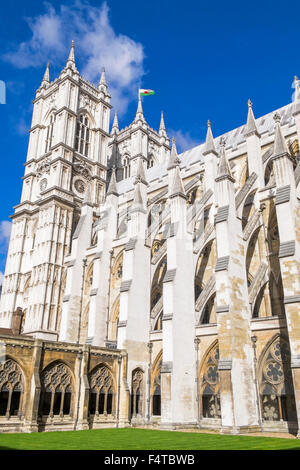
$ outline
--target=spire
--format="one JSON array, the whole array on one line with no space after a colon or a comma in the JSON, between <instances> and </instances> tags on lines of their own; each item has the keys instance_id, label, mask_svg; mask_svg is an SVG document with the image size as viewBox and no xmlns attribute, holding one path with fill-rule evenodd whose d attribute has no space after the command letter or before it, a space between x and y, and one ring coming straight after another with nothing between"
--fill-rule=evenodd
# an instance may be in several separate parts
<instances>
[{"instance_id":1,"label":"spire","mask_svg":"<svg viewBox=\"0 0 300 470\"><path fill-rule=\"evenodd\" d=\"M49 61L46 66L45 72L43 78L42 83L41 81L41 86L46 86L50 83L49 66Z\"/></svg>"},{"instance_id":2,"label":"spire","mask_svg":"<svg viewBox=\"0 0 300 470\"><path fill-rule=\"evenodd\" d=\"M69 67L73 69L76 69L75 57L74 46L74 40L72 40L71 47L68 58L66 63L66 67Z\"/></svg>"},{"instance_id":3,"label":"spire","mask_svg":"<svg viewBox=\"0 0 300 470\"><path fill-rule=\"evenodd\" d=\"M218 168L217 179L226 177L227 178L234 182L234 180L232 176L230 168L225 152L225 141L224 137L221 137L220 142L220 147L221 145L220 152L220 160Z\"/></svg>"},{"instance_id":4,"label":"spire","mask_svg":"<svg viewBox=\"0 0 300 470\"><path fill-rule=\"evenodd\" d=\"M159 131L159 135L162 136L166 137L167 136L166 131L164 119L163 111L161 111L161 117Z\"/></svg>"},{"instance_id":5,"label":"spire","mask_svg":"<svg viewBox=\"0 0 300 470\"><path fill-rule=\"evenodd\" d=\"M145 121L144 115L143 112L141 97L140 93L138 99L138 105L134 122L137 122L139 120Z\"/></svg>"},{"instance_id":6,"label":"spire","mask_svg":"<svg viewBox=\"0 0 300 470\"><path fill-rule=\"evenodd\" d=\"M300 113L300 93L299 80L297 76L295 76L294 79L295 93L294 98L293 113L294 117L295 115Z\"/></svg>"},{"instance_id":7,"label":"spire","mask_svg":"<svg viewBox=\"0 0 300 470\"><path fill-rule=\"evenodd\" d=\"M115 167L113 167L111 177L108 188L107 192L107 196L111 195L115 195L118 196L117 186L115 170Z\"/></svg>"},{"instance_id":8,"label":"spire","mask_svg":"<svg viewBox=\"0 0 300 470\"><path fill-rule=\"evenodd\" d=\"M172 197L180 196L184 198L186 198L185 190L183 184L181 177L180 170L178 162L176 165L175 172L172 185L169 196L169 198L174 198Z\"/></svg>"},{"instance_id":9,"label":"spire","mask_svg":"<svg viewBox=\"0 0 300 470\"><path fill-rule=\"evenodd\" d=\"M105 72L105 68L103 66L102 69L100 80L98 85L98 89L101 91L106 92L107 90L106 76Z\"/></svg>"},{"instance_id":10,"label":"spire","mask_svg":"<svg viewBox=\"0 0 300 470\"><path fill-rule=\"evenodd\" d=\"M115 110L115 113L112 127L111 132L111 134L115 134L119 132L119 127L117 113Z\"/></svg>"},{"instance_id":11,"label":"spire","mask_svg":"<svg viewBox=\"0 0 300 470\"><path fill-rule=\"evenodd\" d=\"M140 183L139 183L135 185L134 193L134 197L132 205L130 209L130 212L141 212L146 213L146 211L144 207L144 204L140 188Z\"/></svg>"},{"instance_id":12,"label":"spire","mask_svg":"<svg viewBox=\"0 0 300 470\"><path fill-rule=\"evenodd\" d=\"M203 153L204 156L210 153L214 153L216 156L217 154L214 143L213 136L211 128L211 123L209 119L207 122L207 131L205 145Z\"/></svg>"},{"instance_id":13,"label":"spire","mask_svg":"<svg viewBox=\"0 0 300 470\"><path fill-rule=\"evenodd\" d=\"M180 162L177 152L176 146L176 142L174 136L172 139L172 145L171 150L168 161L167 170L170 170L176 167Z\"/></svg>"},{"instance_id":14,"label":"spire","mask_svg":"<svg viewBox=\"0 0 300 470\"><path fill-rule=\"evenodd\" d=\"M248 111L247 122L244 131L244 136L247 137L256 134L259 138L260 136L256 124L255 119L252 108L252 103L250 99L248 101Z\"/></svg>"},{"instance_id":15,"label":"spire","mask_svg":"<svg viewBox=\"0 0 300 470\"><path fill-rule=\"evenodd\" d=\"M275 129L274 148L273 155L274 157L279 156L285 154L289 154L289 153L286 142L283 136L281 127L280 123L281 119L281 116L276 112L273 117L273 118L275 122Z\"/></svg>"},{"instance_id":16,"label":"spire","mask_svg":"<svg viewBox=\"0 0 300 470\"><path fill-rule=\"evenodd\" d=\"M138 159L136 176L135 183L133 184L142 183L147 184L144 167L141 156Z\"/></svg>"}]
</instances>

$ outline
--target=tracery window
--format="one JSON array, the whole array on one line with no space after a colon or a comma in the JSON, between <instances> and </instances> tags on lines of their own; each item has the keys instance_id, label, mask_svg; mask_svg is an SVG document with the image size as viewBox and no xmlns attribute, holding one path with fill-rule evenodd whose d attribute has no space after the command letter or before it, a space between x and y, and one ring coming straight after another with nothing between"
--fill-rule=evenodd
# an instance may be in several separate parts
<instances>
[{"instance_id":1,"label":"tracery window","mask_svg":"<svg viewBox=\"0 0 300 470\"><path fill-rule=\"evenodd\" d=\"M49 121L49 123L47 127L45 145L45 153L49 152L51 148L52 144L53 136L53 132L55 120L56 117L55 114L51 114Z\"/></svg>"},{"instance_id":2,"label":"tracery window","mask_svg":"<svg viewBox=\"0 0 300 470\"><path fill-rule=\"evenodd\" d=\"M132 384L131 405L131 415L134 417L142 414L142 406L143 384L143 372L141 369L137 369L133 371L132 376Z\"/></svg>"},{"instance_id":3,"label":"tracery window","mask_svg":"<svg viewBox=\"0 0 300 470\"><path fill-rule=\"evenodd\" d=\"M260 390L262 414L263 420L268 421L297 421L292 374L290 364L290 351L288 341L281 337L277 337L269 347L264 355L260 370Z\"/></svg>"},{"instance_id":4,"label":"tracery window","mask_svg":"<svg viewBox=\"0 0 300 470\"><path fill-rule=\"evenodd\" d=\"M205 418L221 418L220 388L219 374L218 370L219 356L219 349L217 343L210 351L202 368L199 384L200 384L200 390L202 406L201 415Z\"/></svg>"},{"instance_id":5,"label":"tracery window","mask_svg":"<svg viewBox=\"0 0 300 470\"><path fill-rule=\"evenodd\" d=\"M87 117L82 114L79 116L79 120L77 120L76 127L75 145L75 149L81 154L87 157L89 153L90 137L89 121Z\"/></svg>"},{"instance_id":6,"label":"tracery window","mask_svg":"<svg viewBox=\"0 0 300 470\"><path fill-rule=\"evenodd\" d=\"M114 405L114 391L113 378L111 373L109 369L104 365L100 365L90 373L89 378L90 389L89 412L92 415L109 415L113 413Z\"/></svg>"},{"instance_id":7,"label":"tracery window","mask_svg":"<svg viewBox=\"0 0 300 470\"><path fill-rule=\"evenodd\" d=\"M24 391L23 378L22 372L20 368L16 362L11 359L7 359L6 361L0 363L0 416L6 416L7 419L11 416L21 416L22 396Z\"/></svg>"},{"instance_id":8,"label":"tracery window","mask_svg":"<svg viewBox=\"0 0 300 470\"><path fill-rule=\"evenodd\" d=\"M41 373L41 380L42 390L40 404L40 415L53 417L54 415L58 415L62 417L70 414L73 388L73 382L70 370L64 363L55 363L50 365Z\"/></svg>"}]
</instances>

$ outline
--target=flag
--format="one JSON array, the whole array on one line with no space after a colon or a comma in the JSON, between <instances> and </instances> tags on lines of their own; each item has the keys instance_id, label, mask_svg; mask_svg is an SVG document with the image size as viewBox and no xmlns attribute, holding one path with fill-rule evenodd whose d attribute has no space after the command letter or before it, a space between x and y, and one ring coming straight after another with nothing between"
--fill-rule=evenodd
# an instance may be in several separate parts
<instances>
[{"instance_id":1,"label":"flag","mask_svg":"<svg viewBox=\"0 0 300 470\"><path fill-rule=\"evenodd\" d=\"M139 95L142 96L153 95L155 94L154 90L148 89L139 89Z\"/></svg>"}]
</instances>

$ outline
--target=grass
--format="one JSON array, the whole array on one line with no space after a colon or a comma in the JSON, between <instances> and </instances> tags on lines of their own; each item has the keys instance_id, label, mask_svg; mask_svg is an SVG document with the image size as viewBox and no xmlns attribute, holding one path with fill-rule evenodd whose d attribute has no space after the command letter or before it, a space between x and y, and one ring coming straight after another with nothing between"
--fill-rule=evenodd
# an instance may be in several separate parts
<instances>
[{"instance_id":1,"label":"grass","mask_svg":"<svg viewBox=\"0 0 300 470\"><path fill-rule=\"evenodd\" d=\"M278 450L291 449L300 450L300 443L297 439L225 435L198 433L134 429L107 429L76 431L47 432L26 434L22 433L14 434L0 434L0 450L11 450L15 449L22 450Z\"/></svg>"}]
</instances>

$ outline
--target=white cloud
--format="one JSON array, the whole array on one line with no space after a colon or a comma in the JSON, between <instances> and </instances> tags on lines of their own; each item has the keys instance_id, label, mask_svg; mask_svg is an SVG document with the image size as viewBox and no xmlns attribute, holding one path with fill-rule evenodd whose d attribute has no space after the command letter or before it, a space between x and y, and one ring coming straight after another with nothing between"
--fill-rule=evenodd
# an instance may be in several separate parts
<instances>
[{"instance_id":1,"label":"white cloud","mask_svg":"<svg viewBox=\"0 0 300 470\"><path fill-rule=\"evenodd\" d=\"M0 253L6 253L7 250L10 237L11 230L12 224L10 221L4 220L0 222Z\"/></svg>"},{"instance_id":2,"label":"white cloud","mask_svg":"<svg viewBox=\"0 0 300 470\"><path fill-rule=\"evenodd\" d=\"M68 54L68 50L72 39L75 39L75 57L80 57L83 68L81 72L87 79L95 83L99 80L102 66L105 66L108 84L112 97L112 104L118 108L118 112L122 114L126 111L129 101L137 97L137 90L141 83L141 79L144 73L143 62L145 56L142 44L138 43L125 35L116 33L110 24L108 4L104 2L100 7L95 7L84 0L74 0L73 5L61 5L57 12L50 3L45 3L46 13L26 20L31 31L31 38L27 41L22 42L15 50L1 56L18 68L37 67L45 66L48 59L63 66Z\"/></svg>"},{"instance_id":3,"label":"white cloud","mask_svg":"<svg viewBox=\"0 0 300 470\"><path fill-rule=\"evenodd\" d=\"M177 151L181 153L194 147L202 143L200 139L198 140L192 138L189 132L183 132L182 130L178 130L168 129L168 134L169 138L175 137Z\"/></svg>"}]
</instances>

